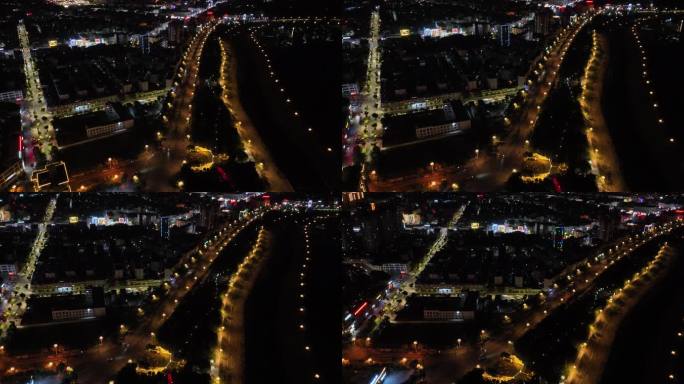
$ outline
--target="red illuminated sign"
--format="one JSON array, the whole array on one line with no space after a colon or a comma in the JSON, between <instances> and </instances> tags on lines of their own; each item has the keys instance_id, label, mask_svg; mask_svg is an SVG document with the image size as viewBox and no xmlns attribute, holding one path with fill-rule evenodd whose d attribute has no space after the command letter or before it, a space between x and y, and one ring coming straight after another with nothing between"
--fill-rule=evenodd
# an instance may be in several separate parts
<instances>
[{"instance_id":1,"label":"red illuminated sign","mask_svg":"<svg viewBox=\"0 0 684 384\"><path fill-rule=\"evenodd\" d=\"M367 307L368 303L369 302L365 302L354 312L354 316L358 316L359 313L366 307Z\"/></svg>"}]
</instances>

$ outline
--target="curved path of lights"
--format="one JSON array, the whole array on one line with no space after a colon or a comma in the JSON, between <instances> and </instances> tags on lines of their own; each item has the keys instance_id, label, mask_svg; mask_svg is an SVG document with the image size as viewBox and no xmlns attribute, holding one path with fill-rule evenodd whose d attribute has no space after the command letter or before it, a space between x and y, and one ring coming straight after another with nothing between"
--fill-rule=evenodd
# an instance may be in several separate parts
<instances>
[{"instance_id":1,"label":"curved path of lights","mask_svg":"<svg viewBox=\"0 0 684 384\"><path fill-rule=\"evenodd\" d=\"M4 347L0 347L0 372L14 374L26 370L55 367L60 362L65 360L78 371L81 378L112 377L127 363L132 363L144 354L147 344L159 344L155 334L159 329L172 315L180 303L207 274L216 258L231 241L248 226L261 219L272 208L259 208L240 219L226 224L211 234L194 249L184 254L175 266L172 279L165 282L157 293L151 295L150 300L136 310L138 319L137 324L119 324L119 334L111 337L101 337L94 343L97 347L88 349L83 353L74 353L56 345L46 347L49 351L19 358L5 354ZM127 347L123 352L118 341L118 337L123 337ZM172 361L173 357L170 353L167 360Z\"/></svg>"}]
</instances>

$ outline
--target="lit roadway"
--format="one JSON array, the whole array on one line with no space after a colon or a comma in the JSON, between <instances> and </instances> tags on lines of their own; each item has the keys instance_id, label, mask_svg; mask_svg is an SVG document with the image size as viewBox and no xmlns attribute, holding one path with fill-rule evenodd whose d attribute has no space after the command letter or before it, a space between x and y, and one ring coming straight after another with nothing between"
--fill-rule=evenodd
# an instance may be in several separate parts
<instances>
[{"instance_id":1,"label":"lit roadway","mask_svg":"<svg viewBox=\"0 0 684 384\"><path fill-rule=\"evenodd\" d=\"M536 326L563 303L569 303L579 296L596 289L595 279L622 258L647 242L668 233L673 229L683 227L682 221L662 224L649 233L632 236L617 241L607 250L603 252L603 258L592 255L559 273L554 280L567 282L567 286L561 288L554 284L554 291L548 296L542 293L542 303L536 307L525 304L524 309L510 316L504 316L500 328L493 330L481 330L479 340L474 343L459 339L459 345L438 351L427 348L416 340L407 348L386 348L382 346L374 347L372 339L355 340L353 344L345 347L343 353L344 357L354 363L390 364L403 363L416 359L426 367L427 383L450 383L482 364L486 366L488 359L495 359L503 352L515 353L515 342L527 332Z\"/></svg>"},{"instance_id":2,"label":"lit roadway","mask_svg":"<svg viewBox=\"0 0 684 384\"><path fill-rule=\"evenodd\" d=\"M167 110L161 117L166 133L158 132L156 137L161 143L161 150L148 147L134 159L124 160L114 159L104 164L98 164L87 170L70 175L69 184L77 191L86 191L104 187L121 188L121 182L132 175L146 175L146 188L156 191L172 191L184 188L185 182L181 180L173 180L187 160L187 148L191 143L192 111L195 89L199 80L198 74L201 60L207 40L218 25L234 23L228 19L213 20L200 27L192 39L180 61L178 67L166 106ZM255 161L257 173L269 184L269 190L278 191L292 191L293 187L275 163L239 101L236 76L236 67L230 59L234 59L234 55L228 55L230 48L227 43L221 45L224 49L222 58L221 73L222 99L237 122L236 127L248 154ZM21 113L27 126L33 123L32 110L37 111L40 120L45 116L50 122L52 118L49 113L39 111L44 107L44 99L41 95L36 102L25 104L32 112ZM37 70L31 71L27 70L27 83L35 89L29 96L41 90L37 77ZM24 143L26 157L30 156L32 141L27 137ZM144 98L157 97L163 94L163 90L145 93ZM301 18L279 18L270 20L280 22L301 21ZM22 24L20 24L20 37L24 36L23 42L28 46L28 41ZM104 99L94 101L93 109L98 109L104 104ZM27 61L28 68L34 68L31 61ZM57 114L69 114L68 109ZM141 180L133 177L133 182L137 183ZM42 148L46 150L45 142L41 142ZM51 144L55 144L53 137Z\"/></svg>"},{"instance_id":3,"label":"lit roadway","mask_svg":"<svg viewBox=\"0 0 684 384\"><path fill-rule=\"evenodd\" d=\"M535 127L543 105L550 91L558 81L558 71L566 55L576 36L589 21L594 18L595 13L588 13L569 26L562 29L560 33L535 69L535 73L538 77L535 84L530 78L527 85L533 86L530 92L525 92L525 100L518 120L510 123L509 132L500 142L495 157L473 147L473 156L465 165L445 167L424 175L409 176L389 181L374 181L369 189L373 191L391 191L436 189L444 179L458 188L482 192L500 189L513 173L517 173L521 166L524 153L530 150L529 138Z\"/></svg>"},{"instance_id":4,"label":"lit roadway","mask_svg":"<svg viewBox=\"0 0 684 384\"><path fill-rule=\"evenodd\" d=\"M603 115L601 103L603 92L603 85L608 62L608 42L606 36L593 31L592 38L592 49L581 84L582 91L579 102L583 116L587 124L585 131L587 138L590 163L592 172L596 177L597 189L601 192L614 192L625 191L626 187L623 179L611 137Z\"/></svg>"},{"instance_id":5,"label":"lit roadway","mask_svg":"<svg viewBox=\"0 0 684 384\"><path fill-rule=\"evenodd\" d=\"M162 151L157 151L152 148L147 148L134 159L126 160L113 159L107 163L70 176L70 183L75 191L86 191L108 185L114 187L119 185L125 176L159 169L163 169L164 174L161 180L153 180L147 185L156 191L173 190L168 184L168 180L179 172L185 161L187 147L191 142L189 135L190 130L194 92L198 79L199 64L206 41L216 26L216 22L210 22L200 28L189 44L181 60L176 77L170 95L172 100L167 104L168 110L161 118L169 133L165 138L161 132L157 132L157 139L164 139ZM180 190L184 186L181 183L176 185Z\"/></svg>"},{"instance_id":6,"label":"lit roadway","mask_svg":"<svg viewBox=\"0 0 684 384\"><path fill-rule=\"evenodd\" d=\"M209 0L206 7L202 8L190 8L191 12L187 15L184 11L181 16L185 19L191 19L201 15L215 7L228 1L224 0L217 0L215 1ZM153 36L157 36L162 33L168 29L168 22L166 22L161 24L157 27L146 34Z\"/></svg>"},{"instance_id":7,"label":"lit roadway","mask_svg":"<svg viewBox=\"0 0 684 384\"><path fill-rule=\"evenodd\" d=\"M217 331L217 343L212 355L210 371L212 384L225 383L238 384L244 382L245 376L245 304L259 278L260 272L263 268L267 268L264 264L271 255L275 246L273 230L261 227L257 239L249 253L240 264L230 278L226 290L221 296L221 318ZM301 282L297 285L301 288L300 296L299 313L304 312L304 277L308 264L311 259L310 254L308 231L309 222L305 227L306 256L301 266L300 272L297 276ZM313 372L314 379L321 379L319 373ZM306 328L302 322L297 329L302 331ZM282 215L274 223L284 219L290 215ZM310 352L308 344L305 349Z\"/></svg>"},{"instance_id":8,"label":"lit roadway","mask_svg":"<svg viewBox=\"0 0 684 384\"><path fill-rule=\"evenodd\" d=\"M188 269L184 275L174 274L175 281L171 284L165 282L163 286L166 291L162 297L152 297L154 308L138 308L140 322L133 330L122 324L119 331L125 335L124 341L127 345L120 344L115 340L105 339L95 346L80 353L74 350L70 351L57 346L50 351L21 356L10 356L4 353L4 349L0 351L0 372L12 373L24 370L34 370L54 366L60 362L64 362L75 369L80 379L87 383L105 383L130 361L134 361L144 354L147 344L157 344L155 332L174 312L178 304L195 285L207 277L211 265L217 256L234 237L248 225L261 218L269 210L260 208L244 219L226 225L214 236L187 253L177 262L177 267L184 266Z\"/></svg>"},{"instance_id":9,"label":"lit roadway","mask_svg":"<svg viewBox=\"0 0 684 384\"><path fill-rule=\"evenodd\" d=\"M590 326L588 339L580 345L576 358L562 378L566 379L560 383L575 384L592 384L600 382L605 365L610 355L612 345L621 324L624 319L649 289L659 282L666 273L675 253L665 242L652 260L631 278L627 280L623 286L615 290L607 301L604 307L599 310L594 321Z\"/></svg>"},{"instance_id":10,"label":"lit roadway","mask_svg":"<svg viewBox=\"0 0 684 384\"><path fill-rule=\"evenodd\" d=\"M222 295L221 320L217 335L218 340L213 355L211 370L212 383L227 383L238 384L243 382L244 352L245 348L244 331L244 307L248 296L258 276L263 261L268 255L273 235L262 227L260 231L255 244L249 254L245 257L231 277L229 281L226 293Z\"/></svg>"},{"instance_id":11,"label":"lit roadway","mask_svg":"<svg viewBox=\"0 0 684 384\"><path fill-rule=\"evenodd\" d=\"M171 93L172 100L168 104L169 109L162 117L162 122L166 124L169 135L164 142L164 150L167 158L166 173L168 178L178 173L186 160L186 150L191 141L192 107L200 63L205 45L218 23L212 22L202 28L192 41L182 60L178 78ZM220 82L222 89L222 100L226 105L236 121L236 127L248 154L256 163L256 169L260 176L269 183L269 190L278 191L292 191L293 187L278 168L239 101L237 85L237 69L232 60L234 55L230 55L230 46L225 42L221 40L222 57ZM183 189L183 181L179 181L175 184L179 189ZM155 190L160 183L153 183Z\"/></svg>"},{"instance_id":12,"label":"lit roadway","mask_svg":"<svg viewBox=\"0 0 684 384\"><path fill-rule=\"evenodd\" d=\"M240 101L238 86L236 58L230 43L224 39L220 39L221 55L220 85L222 89L221 99L232 116L237 131L248 155L256 164L256 170L262 179L266 180L269 191L282 192L293 191L293 187L277 166L271 155Z\"/></svg>"},{"instance_id":13,"label":"lit roadway","mask_svg":"<svg viewBox=\"0 0 684 384\"><path fill-rule=\"evenodd\" d=\"M20 326L21 319L26 309L26 300L32 295L31 282L36 264L45 245L48 237L48 225L51 221L56 207L57 199L55 195L48 204L44 216L38 226L38 232L25 264L17 276L13 289L12 296L8 302L7 307L9 314L6 319L0 326L0 339L4 338L10 322L14 322L16 326Z\"/></svg>"},{"instance_id":14,"label":"lit roadway","mask_svg":"<svg viewBox=\"0 0 684 384\"><path fill-rule=\"evenodd\" d=\"M379 317L380 321L383 317L388 317L390 321L394 321L397 312L403 308L406 302L406 298L415 292L415 282L434 256L445 247L448 241L448 230L456 226L470 202L460 206L446 226L441 228L439 235L426 254L417 266L411 270L401 282L399 287L396 288L391 296L387 298L387 303L383 308L383 316Z\"/></svg>"},{"instance_id":15,"label":"lit roadway","mask_svg":"<svg viewBox=\"0 0 684 384\"><path fill-rule=\"evenodd\" d=\"M45 156L48 161L52 160L51 152L57 145L54 128L52 124L53 116L48 107L41 85L37 67L32 57L29 39L24 23L20 21L17 28L20 43L24 60L24 71L26 79L27 91L22 103L21 114L24 143L23 165L25 171L29 176L36 164L36 160L33 155L34 143ZM169 125L177 135L173 135L173 140L166 140L171 147L168 154L173 161L170 170L179 170L185 155L185 150L189 140L185 135L188 127L191 114L191 106L198 66L198 59L201 55L204 41L215 24L209 23L203 27L195 38L189 50L190 56L186 55L189 65L183 68L176 85L180 82L180 97L174 98L174 114ZM226 1L210 1L205 8L196 8L186 17L193 18ZM76 180L76 185L84 185L83 190L88 189L99 181L97 177L90 177L83 180ZM167 90L151 91L141 97L144 99L154 99ZM147 34L156 35L168 28L168 22L161 24ZM93 110L101 109L106 101L100 100L93 105ZM154 185L155 191L159 191L166 184ZM131 174L137 171L136 167L131 166L128 170ZM66 116L70 114L65 111L57 113ZM111 182L111 178L105 178L104 183ZM134 100L140 100L139 94ZM63 4L70 4L69 0Z\"/></svg>"},{"instance_id":16,"label":"lit roadway","mask_svg":"<svg viewBox=\"0 0 684 384\"><path fill-rule=\"evenodd\" d=\"M55 133L52 124L52 116L48 109L39 76L37 66L31 54L29 37L22 19L17 26L19 40L21 45L24 64L24 71L26 82L26 93L22 106L22 124L24 132L23 135L24 139L27 144L27 149L32 148L31 140L36 140L40 149L49 161L52 158L51 153L52 147L56 145ZM29 164L25 166L26 172L30 174L33 164ZM31 160L33 155L27 152Z\"/></svg>"},{"instance_id":17,"label":"lit roadway","mask_svg":"<svg viewBox=\"0 0 684 384\"><path fill-rule=\"evenodd\" d=\"M585 259L574 271L565 271L554 280L564 279L569 283L566 287L556 290L551 297L542 294L543 303L533 308L529 306L520 313L514 315L514 319L504 319L504 328L495 332L490 335L486 330L484 334L486 356L495 358L503 351L514 353L515 342L527 332L537 325L562 304L569 303L582 295L594 292L598 288L595 284L595 279L621 259L651 240L666 234L675 226L681 227L682 222L674 223L670 222L660 226L654 231L646 235L639 235L624 239L612 247L604 259L592 258Z\"/></svg>"},{"instance_id":18,"label":"lit roadway","mask_svg":"<svg viewBox=\"0 0 684 384\"><path fill-rule=\"evenodd\" d=\"M507 135L499 146L496 157L492 157L474 148L474 155L465 167L467 171L465 177L470 178L471 182L463 180L459 183L465 188L483 191L498 189L507 181L511 174L518 171L522 163L524 153L530 150L529 138L534 130L543 105L549 93L558 80L558 72L568 50L574 41L575 37L582 29L589 19L585 18L570 27L565 27L543 60L542 68L538 72L543 73L544 77L539 79L521 107L522 111L520 118L512 124ZM532 81L528 79L528 84L532 86Z\"/></svg>"},{"instance_id":19,"label":"lit roadway","mask_svg":"<svg viewBox=\"0 0 684 384\"><path fill-rule=\"evenodd\" d=\"M207 40L216 25L213 24L200 30L183 56L171 95L170 108L162 117L162 121L167 125L169 134L166 138L158 132L158 138L164 140L162 152L150 148L140 153L135 159L127 160L114 159L106 163L83 172L70 175L70 183L74 189L81 192L108 185L117 186L125 176L157 169L161 166L164 170L164 177L160 180L149 182L149 187L158 190L168 188L166 181L178 173L186 158L186 150L191 141L188 137L190 130L194 92L198 79L199 63ZM236 127L249 156L255 160L257 172L269 183L269 190L278 191L293 191L292 186L275 164L239 101L237 86L236 65L231 65L230 46L222 41L222 58L221 73L222 99L237 122ZM183 183L175 186L182 189Z\"/></svg>"},{"instance_id":20,"label":"lit roadway","mask_svg":"<svg viewBox=\"0 0 684 384\"><path fill-rule=\"evenodd\" d=\"M185 161L187 147L191 142L190 130L191 126L192 104L197 83L201 57L206 41L216 26L215 21L203 26L193 38L181 61L178 76L174 81L174 87L170 94L172 100L166 105L170 109L162 116L162 120L166 127L169 134L164 143L164 150L167 154L168 160L165 168L167 180L178 173ZM159 183L153 183L155 190L159 188ZM182 189L182 183L177 186ZM162 181L161 185L166 185Z\"/></svg>"},{"instance_id":21,"label":"lit roadway","mask_svg":"<svg viewBox=\"0 0 684 384\"><path fill-rule=\"evenodd\" d=\"M154 169L158 165L157 161L161 155L160 153L151 149L141 151L135 159L123 160L112 158L104 163L79 173L74 173L70 174L70 184L73 192L83 192L109 185L113 188L118 187L123 179L137 173L144 173L149 170ZM137 180L133 177L134 182Z\"/></svg>"},{"instance_id":22,"label":"lit roadway","mask_svg":"<svg viewBox=\"0 0 684 384\"><path fill-rule=\"evenodd\" d=\"M381 148L382 125L381 120L383 113L381 102L381 78L380 19L379 10L375 9L371 14L370 23L369 50L367 64L367 77L361 95L361 102L360 109L352 113L351 124L354 128L354 134L347 134L345 141L345 165L349 165L357 142L362 143L363 161L360 184L360 190L366 191L365 173L370 159L371 150L374 144ZM375 128L371 127L374 123L378 125ZM373 118L373 114L377 114L377 118Z\"/></svg>"}]
</instances>

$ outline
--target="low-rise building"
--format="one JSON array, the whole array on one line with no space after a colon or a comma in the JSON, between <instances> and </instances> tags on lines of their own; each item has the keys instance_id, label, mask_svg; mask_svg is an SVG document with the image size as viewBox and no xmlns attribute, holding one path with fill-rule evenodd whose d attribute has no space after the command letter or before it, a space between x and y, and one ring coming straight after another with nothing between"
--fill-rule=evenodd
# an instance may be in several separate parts
<instances>
[{"instance_id":1,"label":"low-rise building","mask_svg":"<svg viewBox=\"0 0 684 384\"><path fill-rule=\"evenodd\" d=\"M89 287L85 292L77 294L53 296L47 297L33 297L29 299L27 311L22 319L21 327L43 326L55 323L92 320L106 316L106 308L104 290L98 287Z\"/></svg>"},{"instance_id":2,"label":"low-rise building","mask_svg":"<svg viewBox=\"0 0 684 384\"><path fill-rule=\"evenodd\" d=\"M469 321L475 319L476 313L478 306L479 294L476 292L470 292L466 291L459 295L453 296L413 296L407 299L407 305L397 316L397 322L417 323L424 322L460 322Z\"/></svg>"},{"instance_id":3,"label":"low-rise building","mask_svg":"<svg viewBox=\"0 0 684 384\"><path fill-rule=\"evenodd\" d=\"M104 110L81 115L77 115L61 119L56 119L54 122L58 145L60 149L71 147L124 132L134 126L134 120L132 115L127 108L119 103L109 103Z\"/></svg>"},{"instance_id":4,"label":"low-rise building","mask_svg":"<svg viewBox=\"0 0 684 384\"><path fill-rule=\"evenodd\" d=\"M0 102L7 102L20 103L23 99L23 94L22 90L10 90L8 91L0 92Z\"/></svg>"},{"instance_id":5,"label":"low-rise building","mask_svg":"<svg viewBox=\"0 0 684 384\"><path fill-rule=\"evenodd\" d=\"M383 139L383 147L390 147L398 145L404 145L427 139L452 135L461 133L471 128L471 120L467 110L460 101L451 101L444 104L441 109L423 111L402 115L388 116L383 121L386 130Z\"/></svg>"}]
</instances>

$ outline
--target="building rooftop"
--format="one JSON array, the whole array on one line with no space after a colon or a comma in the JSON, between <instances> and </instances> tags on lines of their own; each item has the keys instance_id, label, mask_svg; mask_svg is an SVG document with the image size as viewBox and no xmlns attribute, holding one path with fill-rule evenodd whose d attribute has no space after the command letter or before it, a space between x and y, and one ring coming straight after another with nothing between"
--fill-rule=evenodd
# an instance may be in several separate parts
<instances>
[{"instance_id":1,"label":"building rooftop","mask_svg":"<svg viewBox=\"0 0 684 384\"><path fill-rule=\"evenodd\" d=\"M93 287L86 294L68 295L63 295L47 297L31 297L27 303L27 311L22 318L22 324L28 325L44 323L52 321L52 311L59 310L69 310L105 307L105 301L103 289L100 287Z\"/></svg>"},{"instance_id":2,"label":"building rooftop","mask_svg":"<svg viewBox=\"0 0 684 384\"><path fill-rule=\"evenodd\" d=\"M123 128L125 121L133 119L131 112L124 106L119 103L110 103L107 108L103 110L54 120L53 124L55 128L57 140L59 146L65 146L79 142L88 138L87 129L95 127L118 123Z\"/></svg>"},{"instance_id":3,"label":"building rooftop","mask_svg":"<svg viewBox=\"0 0 684 384\"><path fill-rule=\"evenodd\" d=\"M416 135L416 129L420 128L452 123L455 125L460 122L469 121L470 117L466 108L460 101L453 101L446 103L444 108L424 111L401 115L392 115L386 116L383 120L383 126L386 128L383 136L383 146L390 146L410 142L418 139Z\"/></svg>"}]
</instances>

